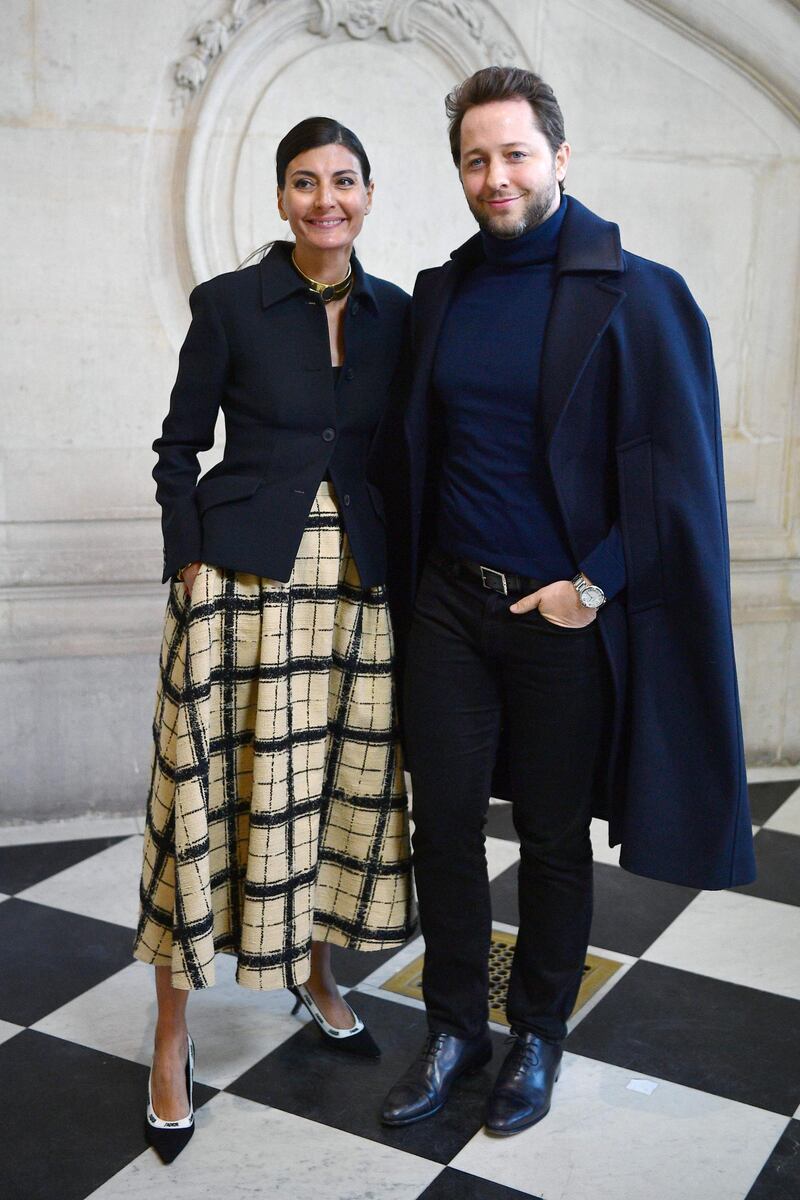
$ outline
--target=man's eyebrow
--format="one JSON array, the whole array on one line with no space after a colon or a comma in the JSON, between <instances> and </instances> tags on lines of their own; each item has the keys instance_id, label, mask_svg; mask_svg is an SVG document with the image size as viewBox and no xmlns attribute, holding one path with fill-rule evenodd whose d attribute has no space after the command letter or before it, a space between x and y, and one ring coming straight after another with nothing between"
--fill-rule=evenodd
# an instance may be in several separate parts
<instances>
[{"instance_id":1,"label":"man's eyebrow","mask_svg":"<svg viewBox=\"0 0 800 1200\"><path fill-rule=\"evenodd\" d=\"M504 143L499 147L502 149L508 149L515 146L524 146L528 147L530 144L525 142L522 140L517 140ZM465 156L477 153L482 153L483 151L481 147L474 147L463 152Z\"/></svg>"}]
</instances>

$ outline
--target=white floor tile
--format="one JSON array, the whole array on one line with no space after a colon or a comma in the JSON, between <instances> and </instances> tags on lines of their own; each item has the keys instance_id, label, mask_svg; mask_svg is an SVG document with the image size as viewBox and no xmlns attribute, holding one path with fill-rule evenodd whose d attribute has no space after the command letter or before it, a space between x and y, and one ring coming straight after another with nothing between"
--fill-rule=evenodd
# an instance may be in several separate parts
<instances>
[{"instance_id":1,"label":"white floor tile","mask_svg":"<svg viewBox=\"0 0 800 1200\"><path fill-rule=\"evenodd\" d=\"M796 835L800 835L800 788L797 789L775 812L765 823L763 828Z\"/></svg>"},{"instance_id":2,"label":"white floor tile","mask_svg":"<svg viewBox=\"0 0 800 1200\"><path fill-rule=\"evenodd\" d=\"M549 1200L661 1200L743 1200L786 1124L787 1118L585 1058L567 1054L550 1115L540 1124L514 1138L498 1139L481 1132L453 1159L451 1166Z\"/></svg>"},{"instance_id":3,"label":"white floor tile","mask_svg":"<svg viewBox=\"0 0 800 1200\"><path fill-rule=\"evenodd\" d=\"M510 867L519 865L519 844L508 839L491 837L486 837L486 853L489 879L493 880L504 871Z\"/></svg>"},{"instance_id":4,"label":"white floor tile","mask_svg":"<svg viewBox=\"0 0 800 1200\"><path fill-rule=\"evenodd\" d=\"M0 846L5 846L120 836L127 836L142 832L141 819L134 817L85 817L61 821L49 821L20 825L0 825Z\"/></svg>"},{"instance_id":5,"label":"white floor tile","mask_svg":"<svg viewBox=\"0 0 800 1200\"><path fill-rule=\"evenodd\" d=\"M38 883L18 894L18 898L56 907L72 912L133 928L137 926L139 905L138 889L142 858L142 837L135 835Z\"/></svg>"},{"instance_id":6,"label":"white floor tile","mask_svg":"<svg viewBox=\"0 0 800 1200\"><path fill-rule=\"evenodd\" d=\"M217 982L214 987L193 994L188 1001L187 1020L196 1048L196 1076L199 1081L222 1089L300 1029L301 1019L290 1015L294 1000L285 989L261 992L240 987L234 980L235 958L224 953L216 957ZM39 1021L34 1029L142 1064L150 1064L156 1011L152 968L141 962L134 963Z\"/></svg>"},{"instance_id":7,"label":"white floor tile","mask_svg":"<svg viewBox=\"0 0 800 1200\"><path fill-rule=\"evenodd\" d=\"M590 827L593 856L596 862L612 865L619 865L621 846L610 847L608 843L608 823L600 819L593 819Z\"/></svg>"},{"instance_id":8,"label":"white floor tile","mask_svg":"<svg viewBox=\"0 0 800 1200\"><path fill-rule=\"evenodd\" d=\"M153 1151L148 1151L92 1194L92 1200L132 1200L169 1195L170 1200L262 1200L266 1197L285 1197L289 1200L414 1200L440 1172L442 1165L278 1110L222 1093L198 1111L196 1133L169 1176Z\"/></svg>"},{"instance_id":9,"label":"white floor tile","mask_svg":"<svg viewBox=\"0 0 800 1200\"><path fill-rule=\"evenodd\" d=\"M424 939L420 936L415 938L400 949L389 959L378 967L358 985L358 989L366 987L380 988L384 982L408 965L415 959L424 953Z\"/></svg>"},{"instance_id":10,"label":"white floor tile","mask_svg":"<svg viewBox=\"0 0 800 1200\"><path fill-rule=\"evenodd\" d=\"M800 908L735 892L715 891L700 893L643 955L643 959L800 1000Z\"/></svg>"},{"instance_id":11,"label":"white floor tile","mask_svg":"<svg viewBox=\"0 0 800 1200\"><path fill-rule=\"evenodd\" d=\"M749 767L746 772L748 783L779 782L797 779L800 784L800 767L796 766L773 766Z\"/></svg>"},{"instance_id":12,"label":"white floor tile","mask_svg":"<svg viewBox=\"0 0 800 1200\"><path fill-rule=\"evenodd\" d=\"M24 1027L4 1021L0 1021L0 1044L17 1035L17 1033L22 1032Z\"/></svg>"}]
</instances>

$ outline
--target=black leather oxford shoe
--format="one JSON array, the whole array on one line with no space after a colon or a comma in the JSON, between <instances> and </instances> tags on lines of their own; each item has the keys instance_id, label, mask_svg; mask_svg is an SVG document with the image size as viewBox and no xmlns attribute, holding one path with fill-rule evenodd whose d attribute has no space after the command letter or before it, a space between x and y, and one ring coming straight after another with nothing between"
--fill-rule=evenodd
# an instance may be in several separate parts
<instances>
[{"instance_id":1,"label":"black leather oxford shoe","mask_svg":"<svg viewBox=\"0 0 800 1200\"><path fill-rule=\"evenodd\" d=\"M488 1032L470 1040L442 1033L428 1035L421 1055L391 1089L386 1098L381 1113L382 1123L391 1126L405 1125L424 1119L439 1111L446 1102L453 1084L460 1076L477 1071L491 1061L492 1047Z\"/></svg>"},{"instance_id":2,"label":"black leather oxford shoe","mask_svg":"<svg viewBox=\"0 0 800 1200\"><path fill-rule=\"evenodd\" d=\"M514 1043L501 1068L489 1099L485 1124L488 1131L497 1135L512 1135L532 1126L546 1116L550 1109L553 1086L559 1075L563 1048L560 1044L547 1042L531 1032L512 1035Z\"/></svg>"}]
</instances>

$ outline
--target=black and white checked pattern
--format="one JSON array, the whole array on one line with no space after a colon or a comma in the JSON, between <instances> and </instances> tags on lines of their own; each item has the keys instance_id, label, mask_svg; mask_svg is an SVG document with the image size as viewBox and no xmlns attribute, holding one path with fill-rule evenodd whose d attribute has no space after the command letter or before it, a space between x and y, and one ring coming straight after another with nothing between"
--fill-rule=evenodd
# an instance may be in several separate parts
<instances>
[{"instance_id":1,"label":"black and white checked pattern","mask_svg":"<svg viewBox=\"0 0 800 1200\"><path fill-rule=\"evenodd\" d=\"M167 608L154 727L154 757L145 828L140 920L134 955L147 962L171 967L174 986L196 990L214 984L216 951L236 954L238 983L258 990L284 987L309 977L311 938L363 950L402 944L410 933L410 875L407 809L393 695L391 625L382 589L362 590L332 489L323 483L314 502L288 585L203 565L187 601L182 583L173 582Z\"/></svg>"},{"instance_id":2,"label":"black and white checked pattern","mask_svg":"<svg viewBox=\"0 0 800 1200\"><path fill-rule=\"evenodd\" d=\"M800 771L767 780L757 773L749 789L760 879L747 888L709 894L632 876L619 868L601 822L593 830L596 899L591 951L618 961L621 967L574 1019L552 1110L546 1121L513 1139L491 1139L481 1128L486 1098L505 1050L503 1031L494 1028L492 1065L457 1086L443 1112L406 1130L381 1128L377 1118L382 1097L422 1044L426 1019L418 1003L386 990L382 985L421 953L421 940L370 955L333 947L333 970L384 1052L380 1062L354 1060L326 1049L305 1014L293 1018L287 991L240 988L233 955L217 957L217 985L191 995L187 1015L197 1050L197 1134L173 1166L166 1169L144 1143L143 1124L155 1008L152 968L130 959L142 849L142 825L126 818L0 829L0 1073L4 1097L0 1182L2 1200L139 1200L168 1194L174 1200L290 1194L294 1200L797 1200L800 1188ZM494 921L503 929L515 929L518 848L508 805L493 804L489 813L487 847Z\"/></svg>"}]
</instances>

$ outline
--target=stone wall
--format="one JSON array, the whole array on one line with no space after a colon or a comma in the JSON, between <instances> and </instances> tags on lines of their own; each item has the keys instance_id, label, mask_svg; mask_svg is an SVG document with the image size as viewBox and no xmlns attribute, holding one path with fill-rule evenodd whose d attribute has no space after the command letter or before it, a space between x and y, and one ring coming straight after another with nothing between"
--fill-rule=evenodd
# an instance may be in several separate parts
<instances>
[{"instance_id":1,"label":"stone wall","mask_svg":"<svg viewBox=\"0 0 800 1200\"><path fill-rule=\"evenodd\" d=\"M473 228L448 156L442 96L457 79L490 61L530 64L552 82L562 104L574 153L567 187L597 211L620 222L626 247L679 268L709 317L715 341L724 423L734 571L735 622L748 754L754 764L800 759L800 570L798 566L797 303L800 160L797 83L798 15L785 0L558 0L156 0L5 0L0 101L5 220L1 224L3 329L0 467L0 819L139 807L149 771L149 727L162 609L158 515L152 496L150 444L160 427L188 314L186 295L194 282L235 266L253 247L284 231L275 214L272 160L277 139L297 118L314 113L333 114L359 131L374 163L377 199L358 249L369 270L411 287L417 269L443 259Z\"/></svg>"}]
</instances>

